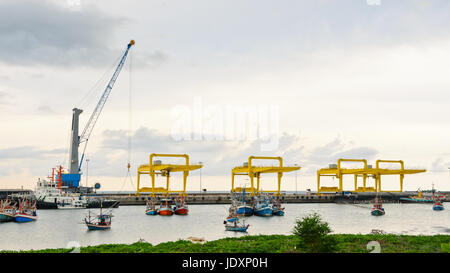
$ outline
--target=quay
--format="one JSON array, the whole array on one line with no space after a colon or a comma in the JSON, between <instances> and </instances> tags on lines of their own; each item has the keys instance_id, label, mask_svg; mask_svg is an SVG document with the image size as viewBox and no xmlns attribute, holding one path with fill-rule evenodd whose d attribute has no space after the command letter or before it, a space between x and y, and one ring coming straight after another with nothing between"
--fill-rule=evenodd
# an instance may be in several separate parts
<instances>
[{"instance_id":1,"label":"quay","mask_svg":"<svg viewBox=\"0 0 450 273\"><path fill-rule=\"evenodd\" d=\"M367 203L372 202L377 193L373 192L347 192L331 193L301 192L281 192L281 202L289 204L294 203ZM88 194L89 198L93 200L111 200L118 201L120 206L145 205L147 200L153 197L150 193L136 195L136 192L131 192L106 191L102 192L97 192L92 194ZM195 191L191 192L187 191L185 200L187 204L197 205L218 204L231 204L231 192L205 192ZM382 198L384 203L399 203L401 197L408 197L418 194L414 191L409 191L405 192L382 192L377 194ZM0 189L0 199L5 199L9 194L29 195L33 195L33 191L21 189L8 190L4 189ZM445 196L444 202L450 202L450 191L439 192ZM158 200L165 198L164 194L156 194L154 198ZM50 206L52 204L46 204L40 208L57 208ZM176 196L178 193L172 193L171 196Z\"/></svg>"},{"instance_id":2,"label":"quay","mask_svg":"<svg viewBox=\"0 0 450 273\"><path fill-rule=\"evenodd\" d=\"M282 203L364 203L372 201L377 193L363 192L365 193L336 193L322 194L318 195L314 193L282 193L281 197ZM187 192L186 201L187 204L230 204L231 200L231 192ZM145 205L146 201L151 198L151 194L141 194L137 196L133 193L106 192L104 193L98 193L92 197L109 199L119 201L121 206L132 205ZM393 193L383 192L378 194L383 198L383 202L388 203L398 203L401 197L408 197L417 194L416 192L411 192ZM450 192L441 192L446 196L444 200L446 202L450 202ZM163 195L156 195L155 198L159 200L166 197Z\"/></svg>"}]
</instances>

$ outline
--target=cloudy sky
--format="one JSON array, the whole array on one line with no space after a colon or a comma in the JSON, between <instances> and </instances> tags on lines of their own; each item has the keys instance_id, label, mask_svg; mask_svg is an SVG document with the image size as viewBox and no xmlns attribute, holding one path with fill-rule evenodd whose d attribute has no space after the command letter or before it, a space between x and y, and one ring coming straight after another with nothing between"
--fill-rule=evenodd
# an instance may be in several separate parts
<instances>
[{"instance_id":1,"label":"cloudy sky","mask_svg":"<svg viewBox=\"0 0 450 273\"><path fill-rule=\"evenodd\" d=\"M283 156L286 163L303 166L297 174L298 190L316 189L315 171L341 158L367 158L373 165L376 159L403 159L407 168L426 168L427 173L405 177L405 189L430 188L432 183L440 190L450 190L450 81L448 65L450 61L450 4L447 0L413 1L322 0L318 1L218 0L113 0L0 0L0 165L0 188L33 188L37 179L46 177L57 164L67 165L72 107L83 108L80 127L84 127L129 40L136 42L89 141L87 156L89 160L89 185L99 181L105 190L131 190L136 181L125 181L126 164L130 156L133 177L137 166L148 162L149 153L188 153L192 162L203 162L202 186L212 190L229 190L231 168L245 162L250 155ZM219 124L229 107L274 107L278 110L268 116L277 137L277 146L268 151L261 148L267 138L221 139L220 135L228 132L209 130L205 124ZM199 138L177 139L172 132L181 125L187 125ZM188 189L199 189L200 172L191 173ZM286 174L283 189L295 190L295 174ZM385 189L398 189L397 178L386 178ZM275 188L275 177L269 176L262 188ZM195 126L195 111L200 111L201 127ZM131 153L128 149L128 130L131 126ZM350 189L354 186L350 177L343 187ZM179 177L175 176L173 188L180 188ZM330 179L326 185L330 186L337 182ZM129 99L132 104L130 124ZM214 115L207 111L215 108Z\"/></svg>"}]
</instances>

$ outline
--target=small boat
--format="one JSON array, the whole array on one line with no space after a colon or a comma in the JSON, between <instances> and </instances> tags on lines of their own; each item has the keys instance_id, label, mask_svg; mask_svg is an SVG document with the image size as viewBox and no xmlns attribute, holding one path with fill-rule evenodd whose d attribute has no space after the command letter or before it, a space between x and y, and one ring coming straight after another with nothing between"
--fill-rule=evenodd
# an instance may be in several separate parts
<instances>
[{"instance_id":1,"label":"small boat","mask_svg":"<svg viewBox=\"0 0 450 273\"><path fill-rule=\"evenodd\" d=\"M245 221L246 220L242 220L242 224L237 216L236 221L231 222L225 221L225 229L228 231L242 232L246 232L248 228L251 225L247 224L246 226Z\"/></svg>"},{"instance_id":2,"label":"small boat","mask_svg":"<svg viewBox=\"0 0 450 273\"><path fill-rule=\"evenodd\" d=\"M372 209L371 214L374 216L380 216L385 214L385 211L383 207L382 209L382 205L381 198L380 198L377 196L374 201L374 205Z\"/></svg>"},{"instance_id":3,"label":"small boat","mask_svg":"<svg viewBox=\"0 0 450 273\"><path fill-rule=\"evenodd\" d=\"M110 212L104 213L102 211L102 207L100 207L100 212L98 215L91 217L91 213L89 209L88 216L88 217L84 219L85 223L88 228L88 230L106 230L111 228L111 219L113 216Z\"/></svg>"},{"instance_id":4,"label":"small boat","mask_svg":"<svg viewBox=\"0 0 450 273\"><path fill-rule=\"evenodd\" d=\"M262 216L266 217L273 216L273 208L266 197L264 197L260 196L259 198L255 200L254 215L258 216Z\"/></svg>"},{"instance_id":5,"label":"small boat","mask_svg":"<svg viewBox=\"0 0 450 273\"><path fill-rule=\"evenodd\" d=\"M227 222L233 222L238 221L238 216L236 208L236 206L232 205L229 209L229 213L224 224Z\"/></svg>"},{"instance_id":6,"label":"small boat","mask_svg":"<svg viewBox=\"0 0 450 273\"><path fill-rule=\"evenodd\" d=\"M433 208L433 210L444 210L444 207L441 201L439 200L438 200L434 203Z\"/></svg>"},{"instance_id":7,"label":"small boat","mask_svg":"<svg viewBox=\"0 0 450 273\"><path fill-rule=\"evenodd\" d=\"M178 215L187 215L189 211L187 206L184 201L184 195L181 195L183 196L177 198L175 201L175 205L173 208L175 214Z\"/></svg>"},{"instance_id":8,"label":"small boat","mask_svg":"<svg viewBox=\"0 0 450 273\"><path fill-rule=\"evenodd\" d=\"M284 216L284 210L285 208L281 206L281 203L279 199L276 199L272 204L273 211L273 215L280 216Z\"/></svg>"},{"instance_id":9,"label":"small boat","mask_svg":"<svg viewBox=\"0 0 450 273\"><path fill-rule=\"evenodd\" d=\"M159 210L159 215L165 216L169 216L173 215L174 212L172 207L170 206L169 201L171 201L167 198L162 200L161 201L161 202Z\"/></svg>"},{"instance_id":10,"label":"small boat","mask_svg":"<svg viewBox=\"0 0 450 273\"><path fill-rule=\"evenodd\" d=\"M146 215L157 215L158 213L158 209L156 207L154 200L148 200L146 204L146 212L145 210Z\"/></svg>"},{"instance_id":11,"label":"small boat","mask_svg":"<svg viewBox=\"0 0 450 273\"><path fill-rule=\"evenodd\" d=\"M18 212L14 215L15 222L27 222L36 221L38 218L36 211L36 201L32 202L27 200L28 199L23 199L19 201L19 207Z\"/></svg>"},{"instance_id":12,"label":"small boat","mask_svg":"<svg viewBox=\"0 0 450 273\"><path fill-rule=\"evenodd\" d=\"M239 215L250 216L254 214L254 212L253 207L245 203L241 204L243 205L237 206L237 214Z\"/></svg>"},{"instance_id":13,"label":"small boat","mask_svg":"<svg viewBox=\"0 0 450 273\"><path fill-rule=\"evenodd\" d=\"M433 206L433 210L439 211L440 210L444 210L444 207L441 201L441 198L443 198L442 194L441 196L436 196L435 194L434 185L433 183L432 197L435 202L434 202Z\"/></svg>"},{"instance_id":14,"label":"small boat","mask_svg":"<svg viewBox=\"0 0 450 273\"><path fill-rule=\"evenodd\" d=\"M12 206L11 203L8 199L4 200L1 200L0 203L0 222L11 222L15 220L15 217L17 209L17 205L15 202Z\"/></svg>"},{"instance_id":15,"label":"small boat","mask_svg":"<svg viewBox=\"0 0 450 273\"><path fill-rule=\"evenodd\" d=\"M250 205L246 203L245 196L245 188L243 189L242 202L236 206L236 212L238 215L249 216L253 215L254 213L253 207Z\"/></svg>"}]
</instances>

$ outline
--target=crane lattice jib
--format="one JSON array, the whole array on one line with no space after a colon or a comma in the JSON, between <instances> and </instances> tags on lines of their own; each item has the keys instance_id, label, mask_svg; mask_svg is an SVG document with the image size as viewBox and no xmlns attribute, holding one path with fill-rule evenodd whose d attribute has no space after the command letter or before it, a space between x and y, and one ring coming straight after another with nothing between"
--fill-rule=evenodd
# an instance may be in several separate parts
<instances>
[{"instance_id":1,"label":"crane lattice jib","mask_svg":"<svg viewBox=\"0 0 450 273\"><path fill-rule=\"evenodd\" d=\"M114 73L102 95L99 101L89 119L87 124L84 129L79 139L79 144L83 143L88 141L91 134L101 112L116 81L121 71L127 57L129 51L131 47L135 43L132 39L127 46L127 48L118 65ZM80 165L79 169L81 169L82 162L84 157L84 151L79 165Z\"/></svg>"}]
</instances>

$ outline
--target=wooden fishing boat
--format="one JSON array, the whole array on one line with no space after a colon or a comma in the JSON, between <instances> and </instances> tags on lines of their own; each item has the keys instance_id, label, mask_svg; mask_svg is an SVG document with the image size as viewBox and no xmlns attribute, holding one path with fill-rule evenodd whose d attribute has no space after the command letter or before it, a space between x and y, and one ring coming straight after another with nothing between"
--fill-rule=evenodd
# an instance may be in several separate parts
<instances>
[{"instance_id":1,"label":"wooden fishing boat","mask_svg":"<svg viewBox=\"0 0 450 273\"><path fill-rule=\"evenodd\" d=\"M432 195L433 201L434 199L433 210L437 211L444 210L444 207L441 201L441 200L444 196L442 195L438 196L435 194L434 185L433 183Z\"/></svg>"},{"instance_id":2,"label":"wooden fishing boat","mask_svg":"<svg viewBox=\"0 0 450 273\"><path fill-rule=\"evenodd\" d=\"M100 212L98 215L92 216L90 211L89 209L88 216L88 217L84 219L85 223L89 230L106 230L111 228L111 218L114 216L109 212L103 213L102 208L101 206L100 208Z\"/></svg>"},{"instance_id":3,"label":"wooden fishing boat","mask_svg":"<svg viewBox=\"0 0 450 273\"><path fill-rule=\"evenodd\" d=\"M183 196L177 198L175 201L175 205L173 208L175 214L178 215L187 215L189 211L188 206L185 204L184 199L184 195L181 195Z\"/></svg>"},{"instance_id":4,"label":"wooden fishing boat","mask_svg":"<svg viewBox=\"0 0 450 273\"><path fill-rule=\"evenodd\" d=\"M156 207L154 200L148 200L146 204L146 212L145 210L146 215L157 215L158 213L158 209Z\"/></svg>"},{"instance_id":5,"label":"wooden fishing boat","mask_svg":"<svg viewBox=\"0 0 450 273\"><path fill-rule=\"evenodd\" d=\"M246 225L244 220L243 219L241 223L239 218L236 218L236 221L231 222L225 221L225 229L228 231L242 232L246 232L248 228L250 225L248 224Z\"/></svg>"},{"instance_id":6,"label":"wooden fishing boat","mask_svg":"<svg viewBox=\"0 0 450 273\"><path fill-rule=\"evenodd\" d=\"M23 199L19 201L19 207L18 212L15 214L14 218L15 222L27 222L36 221L38 218L36 210L36 201L32 202L26 199Z\"/></svg>"},{"instance_id":7,"label":"wooden fishing boat","mask_svg":"<svg viewBox=\"0 0 450 273\"><path fill-rule=\"evenodd\" d=\"M174 212L172 207L171 206L168 198L161 200L161 202L159 210L159 215L165 216L169 216L173 215Z\"/></svg>"},{"instance_id":8,"label":"wooden fishing boat","mask_svg":"<svg viewBox=\"0 0 450 273\"><path fill-rule=\"evenodd\" d=\"M256 199L255 200L254 215L266 217L273 216L273 208L271 204L269 203L268 198L264 197L265 196L261 196Z\"/></svg>"},{"instance_id":9,"label":"wooden fishing boat","mask_svg":"<svg viewBox=\"0 0 450 273\"><path fill-rule=\"evenodd\" d=\"M382 205L381 198L380 198L377 196L374 201L374 205L372 209L371 214L374 216L380 216L385 214L385 211L383 207L382 209Z\"/></svg>"},{"instance_id":10,"label":"wooden fishing boat","mask_svg":"<svg viewBox=\"0 0 450 273\"><path fill-rule=\"evenodd\" d=\"M254 213L254 211L253 206L252 206L246 202L245 197L245 187L243 190L242 198L242 202L237 205L236 208L236 212L238 215L249 216L253 215Z\"/></svg>"},{"instance_id":11,"label":"wooden fishing boat","mask_svg":"<svg viewBox=\"0 0 450 273\"><path fill-rule=\"evenodd\" d=\"M8 199L4 200L1 200L0 203L0 222L11 222L15 220L15 217L17 209L17 205L16 203L12 204L11 203Z\"/></svg>"},{"instance_id":12,"label":"wooden fishing boat","mask_svg":"<svg viewBox=\"0 0 450 273\"><path fill-rule=\"evenodd\" d=\"M281 203L279 199L277 199L273 201L272 205L273 211L273 215L280 216L284 216L284 210L285 208L281 206Z\"/></svg>"},{"instance_id":13,"label":"wooden fishing boat","mask_svg":"<svg viewBox=\"0 0 450 273\"><path fill-rule=\"evenodd\" d=\"M434 203L433 208L433 210L444 210L444 207L441 201L439 200L438 200Z\"/></svg>"}]
</instances>

